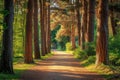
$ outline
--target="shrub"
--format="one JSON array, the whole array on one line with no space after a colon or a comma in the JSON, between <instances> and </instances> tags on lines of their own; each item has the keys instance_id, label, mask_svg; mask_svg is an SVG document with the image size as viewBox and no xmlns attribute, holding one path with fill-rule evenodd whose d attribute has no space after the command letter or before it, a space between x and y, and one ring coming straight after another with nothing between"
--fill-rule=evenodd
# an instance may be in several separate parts
<instances>
[{"instance_id":1,"label":"shrub","mask_svg":"<svg viewBox=\"0 0 120 80\"><path fill-rule=\"evenodd\" d=\"M119 58L120 54L116 53L110 53L109 60L110 58L110 64L115 65L120 65L120 59Z\"/></svg>"},{"instance_id":2,"label":"shrub","mask_svg":"<svg viewBox=\"0 0 120 80\"><path fill-rule=\"evenodd\" d=\"M72 46L70 42L67 42L66 45L66 51L71 51L72 50Z\"/></svg>"},{"instance_id":3,"label":"shrub","mask_svg":"<svg viewBox=\"0 0 120 80\"><path fill-rule=\"evenodd\" d=\"M88 62L91 63L95 63L96 57L97 56L89 56L88 58Z\"/></svg>"},{"instance_id":4,"label":"shrub","mask_svg":"<svg viewBox=\"0 0 120 80\"><path fill-rule=\"evenodd\" d=\"M115 65L120 66L120 57L119 59L120 53L120 43L119 45L120 41L120 34L119 36L120 32L120 29L117 34L118 35L113 36L115 37L110 37L109 40L109 49L110 57L109 55L110 62L111 64L117 66Z\"/></svg>"},{"instance_id":5,"label":"shrub","mask_svg":"<svg viewBox=\"0 0 120 80\"><path fill-rule=\"evenodd\" d=\"M113 53L119 53L120 55L120 43L119 45L120 41L120 37L119 33L120 35L120 31L116 36L112 37L109 38L109 51Z\"/></svg>"},{"instance_id":6,"label":"shrub","mask_svg":"<svg viewBox=\"0 0 120 80\"><path fill-rule=\"evenodd\" d=\"M120 66L120 60L119 58L116 62L117 65Z\"/></svg>"},{"instance_id":7,"label":"shrub","mask_svg":"<svg viewBox=\"0 0 120 80\"><path fill-rule=\"evenodd\" d=\"M83 66L88 66L95 63L96 57L97 56L89 56L88 59L84 60L83 64L82 62Z\"/></svg>"},{"instance_id":8,"label":"shrub","mask_svg":"<svg viewBox=\"0 0 120 80\"><path fill-rule=\"evenodd\" d=\"M85 50L88 56L92 56L95 55L96 51L95 50L95 42L91 42L84 44L86 45L86 49Z\"/></svg>"},{"instance_id":9,"label":"shrub","mask_svg":"<svg viewBox=\"0 0 120 80\"><path fill-rule=\"evenodd\" d=\"M79 47L75 49L73 53L77 58L82 59L86 59L88 57L86 52L81 50L80 49Z\"/></svg>"}]
</instances>

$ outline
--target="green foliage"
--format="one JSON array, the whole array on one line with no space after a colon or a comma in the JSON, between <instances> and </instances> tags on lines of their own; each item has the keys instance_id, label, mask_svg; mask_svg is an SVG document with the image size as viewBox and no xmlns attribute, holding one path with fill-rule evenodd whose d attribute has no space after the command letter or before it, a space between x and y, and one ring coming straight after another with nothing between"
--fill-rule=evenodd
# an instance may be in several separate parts
<instances>
[{"instance_id":1,"label":"green foliage","mask_svg":"<svg viewBox=\"0 0 120 80\"><path fill-rule=\"evenodd\" d=\"M88 62L93 63L95 63L96 57L97 56L91 56L89 57L88 58Z\"/></svg>"},{"instance_id":2,"label":"green foliage","mask_svg":"<svg viewBox=\"0 0 120 80\"><path fill-rule=\"evenodd\" d=\"M2 40L3 28L3 13L2 15L3 7L3 0L0 0L0 55L1 57L2 49Z\"/></svg>"},{"instance_id":3,"label":"green foliage","mask_svg":"<svg viewBox=\"0 0 120 80\"><path fill-rule=\"evenodd\" d=\"M109 41L109 51L115 53L120 53L120 43L119 45L120 41L120 35L119 34L115 36L110 38Z\"/></svg>"},{"instance_id":4,"label":"green foliage","mask_svg":"<svg viewBox=\"0 0 120 80\"><path fill-rule=\"evenodd\" d=\"M110 58L110 64L117 66L120 66L120 57L119 59L120 54L116 53L110 53L109 60Z\"/></svg>"},{"instance_id":5,"label":"green foliage","mask_svg":"<svg viewBox=\"0 0 120 80\"><path fill-rule=\"evenodd\" d=\"M95 42L91 42L84 44L86 45L86 49L85 50L88 56L91 56L96 54L96 52L95 48L96 50L95 46L96 48Z\"/></svg>"},{"instance_id":6,"label":"green foliage","mask_svg":"<svg viewBox=\"0 0 120 80\"><path fill-rule=\"evenodd\" d=\"M120 55L120 43L119 45L120 41L120 35L119 34L120 32L118 32L118 34L116 36L112 37L110 37L109 42L109 49L110 57L109 55L110 61L110 62L113 66L114 65L120 66L120 57L119 59Z\"/></svg>"},{"instance_id":7,"label":"green foliage","mask_svg":"<svg viewBox=\"0 0 120 80\"><path fill-rule=\"evenodd\" d=\"M79 47L75 49L73 53L75 56L77 58L81 60L87 59L88 57L86 52L79 49L81 48Z\"/></svg>"},{"instance_id":8,"label":"green foliage","mask_svg":"<svg viewBox=\"0 0 120 80\"><path fill-rule=\"evenodd\" d=\"M6 16L10 13L9 12L8 10L3 10L1 11L0 12L0 13L4 15L5 16Z\"/></svg>"},{"instance_id":9,"label":"green foliage","mask_svg":"<svg viewBox=\"0 0 120 80\"><path fill-rule=\"evenodd\" d=\"M82 66L88 66L95 63L96 57L97 56L90 56L85 60L84 60L82 64L84 65Z\"/></svg>"},{"instance_id":10,"label":"green foliage","mask_svg":"<svg viewBox=\"0 0 120 80\"><path fill-rule=\"evenodd\" d=\"M62 36L60 41L58 41L58 45L57 45L59 50L66 50L66 46L65 46L68 41L69 43L69 36Z\"/></svg>"},{"instance_id":11,"label":"green foliage","mask_svg":"<svg viewBox=\"0 0 120 80\"><path fill-rule=\"evenodd\" d=\"M95 63L96 58L95 54L94 56L92 55L93 56L88 56L86 52L87 51L80 50L79 46L77 49L75 49L73 53L77 59L78 58L80 60L82 65L87 67L88 66Z\"/></svg>"},{"instance_id":12,"label":"green foliage","mask_svg":"<svg viewBox=\"0 0 120 80\"><path fill-rule=\"evenodd\" d=\"M54 38L56 38L56 34L59 29L60 29L60 25L58 25L55 29L51 31L51 36L52 48L57 48L57 40Z\"/></svg>"},{"instance_id":13,"label":"green foliage","mask_svg":"<svg viewBox=\"0 0 120 80\"><path fill-rule=\"evenodd\" d=\"M72 46L70 42L67 42L66 45L66 51L71 51L72 50Z\"/></svg>"}]
</instances>

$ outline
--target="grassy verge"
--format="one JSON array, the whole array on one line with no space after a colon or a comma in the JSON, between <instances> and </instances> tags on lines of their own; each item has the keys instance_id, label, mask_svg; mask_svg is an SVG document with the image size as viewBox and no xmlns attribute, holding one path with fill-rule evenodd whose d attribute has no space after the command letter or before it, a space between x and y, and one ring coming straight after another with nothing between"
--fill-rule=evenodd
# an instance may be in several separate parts
<instances>
[{"instance_id":1,"label":"grassy verge","mask_svg":"<svg viewBox=\"0 0 120 80\"><path fill-rule=\"evenodd\" d=\"M120 71L120 67L119 66L115 67L116 66L106 65L102 64L98 66L94 65L96 64L92 62L93 63L89 62L88 63L88 59L86 60L81 61L81 65L85 67L87 69L93 72L97 72L97 73L102 75L108 80L114 80L112 79L119 80L120 80L120 79L117 79L117 77L119 77ZM115 79L115 78L116 78L116 79Z\"/></svg>"},{"instance_id":2,"label":"grassy verge","mask_svg":"<svg viewBox=\"0 0 120 80\"><path fill-rule=\"evenodd\" d=\"M78 49L77 51L74 51L73 53L75 57L75 58L79 59L81 65L86 68L86 69L90 71L95 72L102 75L108 80L120 80L120 66L106 65L100 64L102 65L96 66L95 63L96 57L94 56L87 56L85 52L83 51L84 52L80 51L78 53Z\"/></svg>"},{"instance_id":3,"label":"grassy verge","mask_svg":"<svg viewBox=\"0 0 120 80\"><path fill-rule=\"evenodd\" d=\"M4 74L0 73L0 80L19 80L21 75L24 71L29 69L37 65L35 64L26 64L25 65L24 60L22 56L18 57L15 57L14 60L14 66L13 64L14 68L14 74L10 75L11 74ZM41 56L43 57L39 60L35 60L34 59L35 63L37 63L43 60L48 58L54 54L52 53L48 54L45 56Z\"/></svg>"}]
</instances>

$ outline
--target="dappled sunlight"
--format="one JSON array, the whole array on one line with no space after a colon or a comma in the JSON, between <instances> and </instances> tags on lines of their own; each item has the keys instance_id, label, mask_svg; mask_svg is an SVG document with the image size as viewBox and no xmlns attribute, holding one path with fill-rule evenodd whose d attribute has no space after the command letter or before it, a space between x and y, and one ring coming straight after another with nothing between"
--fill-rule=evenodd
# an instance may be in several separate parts
<instances>
[{"instance_id":1,"label":"dappled sunlight","mask_svg":"<svg viewBox=\"0 0 120 80\"><path fill-rule=\"evenodd\" d=\"M37 79L46 80L50 79L48 80L105 80L102 77L97 74L93 72L91 72L80 66L80 63L76 60L74 59L72 54L68 54L65 52L57 51L54 55L54 56L48 59L38 63L36 63L36 67L33 68L28 71L27 70L24 74L24 76L22 76L22 78L32 80ZM33 76L28 76L28 75L32 75Z\"/></svg>"}]
</instances>

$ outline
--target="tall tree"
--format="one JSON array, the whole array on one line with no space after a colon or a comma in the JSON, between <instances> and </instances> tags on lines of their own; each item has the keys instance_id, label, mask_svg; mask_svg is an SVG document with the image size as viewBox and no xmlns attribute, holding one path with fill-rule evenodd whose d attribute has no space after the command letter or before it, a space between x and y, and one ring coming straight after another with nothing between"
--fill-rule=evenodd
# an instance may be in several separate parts
<instances>
[{"instance_id":1,"label":"tall tree","mask_svg":"<svg viewBox=\"0 0 120 80\"><path fill-rule=\"evenodd\" d=\"M51 51L51 35L50 22L50 0L49 0L46 2L47 10L47 30L46 37L47 43L46 41L47 45L47 52L50 53Z\"/></svg>"},{"instance_id":2,"label":"tall tree","mask_svg":"<svg viewBox=\"0 0 120 80\"><path fill-rule=\"evenodd\" d=\"M75 41L75 27L73 23L71 26L71 39L72 49L74 50L76 48Z\"/></svg>"},{"instance_id":3,"label":"tall tree","mask_svg":"<svg viewBox=\"0 0 120 80\"><path fill-rule=\"evenodd\" d=\"M84 49L85 48L84 44L86 40L87 26L87 14L88 16L87 12L88 4L87 0L83 0L82 3L83 6L82 17L81 30L81 49Z\"/></svg>"},{"instance_id":4,"label":"tall tree","mask_svg":"<svg viewBox=\"0 0 120 80\"><path fill-rule=\"evenodd\" d=\"M1 56L0 73L1 72L13 74L14 73L13 70L13 59L12 61L13 55L13 25L14 11L14 4L13 0L4 0L4 11L6 11L6 15L4 15L4 21L3 21L5 25L4 27L3 36L3 48Z\"/></svg>"},{"instance_id":5,"label":"tall tree","mask_svg":"<svg viewBox=\"0 0 120 80\"><path fill-rule=\"evenodd\" d=\"M26 34L25 39L25 56L24 54L25 59L25 63L33 63L33 58L32 54L33 50L31 49L33 49L32 44L32 24L33 10L33 0L28 0L28 4L27 8L28 8L26 19L27 19L26 22L26 31L24 32L26 32L25 36Z\"/></svg>"},{"instance_id":6,"label":"tall tree","mask_svg":"<svg viewBox=\"0 0 120 80\"><path fill-rule=\"evenodd\" d=\"M38 0L34 0L34 55L35 59L40 59L40 53L39 40L39 34L38 21Z\"/></svg>"},{"instance_id":7,"label":"tall tree","mask_svg":"<svg viewBox=\"0 0 120 80\"><path fill-rule=\"evenodd\" d=\"M98 17L98 21L97 32L97 36L96 51L96 65L98 65L102 63L104 64L108 64L108 0L100 0L99 2Z\"/></svg>"},{"instance_id":8,"label":"tall tree","mask_svg":"<svg viewBox=\"0 0 120 80\"><path fill-rule=\"evenodd\" d=\"M95 15L95 8L96 0L88 0L88 20L87 24L88 22L87 29L86 40L87 42L91 42L94 41L94 29Z\"/></svg>"},{"instance_id":9,"label":"tall tree","mask_svg":"<svg viewBox=\"0 0 120 80\"><path fill-rule=\"evenodd\" d=\"M45 24L46 26L45 21L46 18L45 15L46 17L45 12L45 0L39 0L40 4L40 17L41 31L41 48L42 54L44 57L47 52L46 45L46 32L45 29L46 31Z\"/></svg>"},{"instance_id":10,"label":"tall tree","mask_svg":"<svg viewBox=\"0 0 120 80\"><path fill-rule=\"evenodd\" d=\"M81 43L81 37L80 33L81 29L81 25L80 14L80 4L79 0L76 0L76 10L77 22L78 34L78 43L80 47Z\"/></svg>"}]
</instances>

